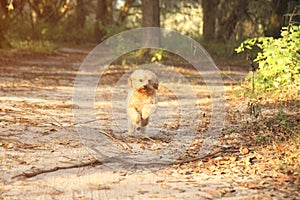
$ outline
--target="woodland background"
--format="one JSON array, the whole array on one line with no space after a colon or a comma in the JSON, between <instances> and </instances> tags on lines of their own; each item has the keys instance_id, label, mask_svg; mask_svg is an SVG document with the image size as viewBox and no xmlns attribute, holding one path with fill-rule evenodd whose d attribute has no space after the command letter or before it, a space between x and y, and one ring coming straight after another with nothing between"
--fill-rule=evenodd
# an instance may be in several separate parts
<instances>
[{"instance_id":1,"label":"woodland background","mask_svg":"<svg viewBox=\"0 0 300 200\"><path fill-rule=\"evenodd\" d=\"M124 199L124 195L128 197L178 199L215 199L219 198L262 199L299 199L300 177L300 31L300 0L104 0L0 0L0 197L11 199L35 199L39 198L78 199ZM76 133L72 117L72 93L79 66L92 48L111 36L126 30L150 26L161 27L175 30L196 40L209 52L219 69L226 89L226 114L225 127L213 152L204 158L197 157L202 145L203 136L210 123L209 93L202 92L205 84L191 65L178 56L162 50L140 51L131 52L121 57L106 70L103 79L110 88L120 77L138 63L153 62L164 64L184 75L195 88L202 112L198 134L183 160L160 171L153 178L153 174L147 171L140 174L110 171L106 173L100 162L87 153ZM142 140L133 138L131 142L145 148L154 141L163 142L158 138ZM100 111L98 119L106 123L111 117ZM177 132L178 124L164 127ZM140 176L145 176L145 180L138 182ZM165 101L166 106L175 105ZM90 127L98 131L99 126ZM105 87L98 89L111 90ZM116 133L109 133L111 137Z\"/></svg>"},{"instance_id":2,"label":"woodland background","mask_svg":"<svg viewBox=\"0 0 300 200\"><path fill-rule=\"evenodd\" d=\"M218 41L224 43L229 43L233 41L241 41L246 38L261 36L270 36L279 37L280 33L281 27L288 24L290 18L296 6L299 5L299 0L227 0L212 0L208 1L190 0L181 1L177 0L64 0L2 0L0 10L0 48L23 45L31 41L58 42L65 42L78 44L89 42L101 42L106 38L122 31L143 26L158 26L175 30L199 40L207 41ZM294 13L293 21L299 19L297 13Z\"/></svg>"}]
</instances>

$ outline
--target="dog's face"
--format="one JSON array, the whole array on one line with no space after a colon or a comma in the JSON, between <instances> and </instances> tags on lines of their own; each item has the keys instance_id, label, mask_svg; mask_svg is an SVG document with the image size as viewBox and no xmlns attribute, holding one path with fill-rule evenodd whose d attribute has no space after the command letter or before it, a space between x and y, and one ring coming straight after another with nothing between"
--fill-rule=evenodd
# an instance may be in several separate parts
<instances>
[{"instance_id":1,"label":"dog's face","mask_svg":"<svg viewBox=\"0 0 300 200\"><path fill-rule=\"evenodd\" d=\"M131 89L133 89L141 93L144 93L151 94L156 90L158 89L158 81L157 77L152 71L146 70L135 70L130 76L128 80L128 87Z\"/></svg>"}]
</instances>

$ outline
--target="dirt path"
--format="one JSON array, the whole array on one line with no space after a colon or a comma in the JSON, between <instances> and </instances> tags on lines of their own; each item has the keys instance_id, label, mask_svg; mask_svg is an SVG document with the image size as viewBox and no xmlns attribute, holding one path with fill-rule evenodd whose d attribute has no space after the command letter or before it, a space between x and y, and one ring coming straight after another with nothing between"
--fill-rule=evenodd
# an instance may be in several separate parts
<instances>
[{"instance_id":1,"label":"dirt path","mask_svg":"<svg viewBox=\"0 0 300 200\"><path fill-rule=\"evenodd\" d=\"M72 106L72 98L74 82L78 68L89 51L64 48L62 52L48 55L6 52L1 52L0 61L0 193L1 199L282 199L288 196L297 199L297 194L294 188L288 191L284 188L278 189L276 184L269 188L268 181L273 181L269 177L261 178L259 172L249 172L245 174L243 170L249 168L246 159L250 159L253 154L242 156L235 160L228 156L227 170L219 171L205 164L211 162L209 158L182 165L172 165L156 168L137 168L133 166L127 166L120 169L113 169L109 165L91 164L84 167L76 166L85 163L92 163L95 157L89 152L77 133L73 120ZM121 82L116 92L108 82L115 83L128 68L113 67L104 75L102 86L98 88L95 105L97 109L96 118L103 130L118 139L126 132L126 115L124 111L124 105L119 100L126 96L126 86ZM173 93L162 88L158 93L160 103L165 119L160 118L159 112L153 120L149 129L151 140L144 138L123 139L126 143L135 148L149 149L155 151L167 141L167 137L191 125L193 121L182 122L178 128L178 118L177 103ZM194 80L194 91L197 95L197 103L201 106L203 120L198 128L196 139L190 149L191 154L197 155L203 141L201 135L206 129L209 122L209 112L210 98L206 87L203 81L197 79L193 70L175 68L193 82ZM223 71L224 79L227 85L243 77L244 73L237 69L226 67ZM104 128L108 126L112 127L112 116L105 111L113 105L119 129ZM219 144L214 157L231 155L229 151L217 151L221 148L228 149L227 145ZM22 173L30 173L51 168L54 171L27 178ZM87 129L99 130L99 125L92 122L84 124ZM154 132L160 127L164 127L160 133L164 133L164 138ZM236 126L225 124L232 129ZM241 167L243 171L236 165L246 165ZM240 153L239 149L231 151ZM106 147L96 147L102 149Z\"/></svg>"}]
</instances>

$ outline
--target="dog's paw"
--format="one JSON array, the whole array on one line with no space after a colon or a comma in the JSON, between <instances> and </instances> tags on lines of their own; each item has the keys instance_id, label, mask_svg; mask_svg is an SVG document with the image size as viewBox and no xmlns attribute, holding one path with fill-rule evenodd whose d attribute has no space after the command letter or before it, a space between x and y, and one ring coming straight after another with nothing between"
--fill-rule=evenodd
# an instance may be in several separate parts
<instances>
[{"instance_id":1,"label":"dog's paw","mask_svg":"<svg viewBox=\"0 0 300 200\"><path fill-rule=\"evenodd\" d=\"M145 133L145 127L141 126L139 126L136 128L136 132L140 135L146 134Z\"/></svg>"},{"instance_id":2,"label":"dog's paw","mask_svg":"<svg viewBox=\"0 0 300 200\"><path fill-rule=\"evenodd\" d=\"M133 133L128 133L129 138L130 137L133 137Z\"/></svg>"}]
</instances>

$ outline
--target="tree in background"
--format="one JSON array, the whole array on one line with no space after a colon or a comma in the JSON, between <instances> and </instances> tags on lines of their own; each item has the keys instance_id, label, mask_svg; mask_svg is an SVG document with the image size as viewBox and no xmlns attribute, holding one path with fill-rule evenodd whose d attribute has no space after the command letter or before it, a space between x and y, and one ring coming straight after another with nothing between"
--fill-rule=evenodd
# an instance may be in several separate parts
<instances>
[{"instance_id":1,"label":"tree in background","mask_svg":"<svg viewBox=\"0 0 300 200\"><path fill-rule=\"evenodd\" d=\"M283 25L284 14L293 10L288 10L288 5L295 4L299 4L300 0L274 0L270 1L266 0L261 1L253 0L202 0L201 3L203 11L203 38L208 41L216 38L220 41L239 40L248 37L268 35L267 36L279 37L281 28Z\"/></svg>"},{"instance_id":2,"label":"tree in background","mask_svg":"<svg viewBox=\"0 0 300 200\"><path fill-rule=\"evenodd\" d=\"M0 1L0 24L1 28L0 29L0 49L4 49L12 47L11 46L11 45L8 41L5 36L5 30L7 29L8 23L7 25L8 12L7 5L5 1Z\"/></svg>"},{"instance_id":3,"label":"tree in background","mask_svg":"<svg viewBox=\"0 0 300 200\"><path fill-rule=\"evenodd\" d=\"M203 12L203 39L207 41L216 39L220 41L226 41L232 39L236 31L237 26L242 26L243 22L247 20L250 16L248 6L253 1L243 0L201 0L201 4ZM255 22L251 19L253 23Z\"/></svg>"},{"instance_id":4,"label":"tree in background","mask_svg":"<svg viewBox=\"0 0 300 200\"><path fill-rule=\"evenodd\" d=\"M78 28L83 29L84 29L86 17L87 15L86 5L85 7L86 2L83 0L77 0L77 3L75 9L75 21L78 23L76 23Z\"/></svg>"},{"instance_id":5,"label":"tree in background","mask_svg":"<svg viewBox=\"0 0 300 200\"><path fill-rule=\"evenodd\" d=\"M143 27L160 27L160 11L159 0L142 0L143 21Z\"/></svg>"},{"instance_id":6,"label":"tree in background","mask_svg":"<svg viewBox=\"0 0 300 200\"><path fill-rule=\"evenodd\" d=\"M32 39L36 40L40 40L44 38L42 38L46 33L49 29L42 27L47 24L50 27L55 27L65 16L68 12L70 8L66 5L70 5L72 4L67 4L67 0L49 0L45 1L35 0L25 0L22 2L26 2L29 6L30 10L29 11L25 10L29 13L30 18L31 30L32 36L31 34Z\"/></svg>"},{"instance_id":7,"label":"tree in background","mask_svg":"<svg viewBox=\"0 0 300 200\"><path fill-rule=\"evenodd\" d=\"M237 25L242 22L245 21L248 13L248 9L247 11L249 1L247 0L228 0L230 1L221 0L220 3L219 8L217 11L218 15L217 20L217 24L218 26L216 34L219 41L223 41L230 40L234 34Z\"/></svg>"},{"instance_id":8,"label":"tree in background","mask_svg":"<svg viewBox=\"0 0 300 200\"><path fill-rule=\"evenodd\" d=\"M46 0L0 0L0 48L7 47L13 41L32 41L45 40L57 42L72 42L76 43L102 41L108 37L124 30L140 27L156 26L157 27L161 26L179 31L183 34L199 39L203 31L203 37L207 42L216 39L224 42L229 40L234 41L243 39L247 37L260 36L265 34L272 35L278 34L281 26L279 22L287 11L286 6L290 7L291 3L299 4L300 0L200 0L187 0L183 1L177 0ZM152 36L147 36L148 40Z\"/></svg>"},{"instance_id":9,"label":"tree in background","mask_svg":"<svg viewBox=\"0 0 300 200\"><path fill-rule=\"evenodd\" d=\"M271 6L272 10L269 20L269 24L267 29L265 32L265 36L269 36L276 37L276 38L280 37L280 31L282 26L284 25L283 16L287 11L289 2L291 2L288 0L272 0L272 2Z\"/></svg>"},{"instance_id":10,"label":"tree in background","mask_svg":"<svg viewBox=\"0 0 300 200\"><path fill-rule=\"evenodd\" d=\"M95 38L97 42L98 42L102 41L107 33L105 27L112 24L113 20L113 0L97 0L96 13L96 20L94 30Z\"/></svg>"},{"instance_id":11,"label":"tree in background","mask_svg":"<svg viewBox=\"0 0 300 200\"><path fill-rule=\"evenodd\" d=\"M160 27L160 9L159 0L142 0L142 4L143 20L143 27ZM145 32L144 35L144 39L145 45L158 44L160 43L159 31L157 34L153 35L148 33L150 32Z\"/></svg>"},{"instance_id":12,"label":"tree in background","mask_svg":"<svg viewBox=\"0 0 300 200\"><path fill-rule=\"evenodd\" d=\"M202 0L201 3L203 11L203 36L204 40L211 40L215 39L216 25L217 14L218 9L218 5L220 1L221 0L209 0L211 1L206 0Z\"/></svg>"}]
</instances>

